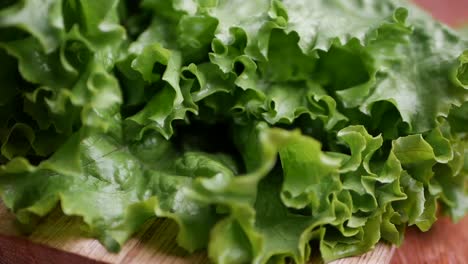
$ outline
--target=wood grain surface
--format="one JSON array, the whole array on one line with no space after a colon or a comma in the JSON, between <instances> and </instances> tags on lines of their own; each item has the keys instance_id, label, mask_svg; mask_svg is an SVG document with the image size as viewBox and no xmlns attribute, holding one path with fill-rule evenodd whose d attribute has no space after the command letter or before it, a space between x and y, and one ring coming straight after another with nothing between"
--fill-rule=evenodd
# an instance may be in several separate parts
<instances>
[{"instance_id":1,"label":"wood grain surface","mask_svg":"<svg viewBox=\"0 0 468 264\"><path fill-rule=\"evenodd\" d=\"M64 216L60 210L56 210L42 220L30 235L22 236L17 227L13 216L0 201L0 264L12 264L33 263L38 264L73 263L134 263L189 264L204 264L209 262L206 255L202 250L191 255L176 245L175 238L177 231L177 226L171 221L160 219L148 222L133 238L129 240L118 254L109 253L98 241L87 236L86 232L80 228L81 222L80 218ZM394 251L394 247L381 243L374 250L361 256L336 261L332 264L348 264L363 263L368 264L379 263L388 264ZM316 257L309 262L314 264L323 263L320 259Z\"/></svg>"},{"instance_id":2,"label":"wood grain surface","mask_svg":"<svg viewBox=\"0 0 468 264\"><path fill-rule=\"evenodd\" d=\"M0 264L23 264L34 263L38 264L81 263L129 263L196 264L209 263L204 251L189 254L175 244L177 226L172 222L160 219L149 222L125 245L120 253L114 254L107 252L103 246L96 240L88 237L85 231L80 228L81 222L79 218L64 216L59 210L55 210L38 225L34 232L27 236L21 235L18 228L15 224L14 216L0 203ZM385 244L380 244L372 251L361 256L336 261L332 264L366 264L381 263L385 264L428 263L448 263L461 264L468 263L468 216L455 225L447 218L440 218L429 232L423 233L414 228L408 228L403 245L397 249ZM322 262L316 257L309 262L315 264Z\"/></svg>"},{"instance_id":3,"label":"wood grain surface","mask_svg":"<svg viewBox=\"0 0 468 264\"><path fill-rule=\"evenodd\" d=\"M42 263L53 264L61 264L65 263L70 264L94 264L101 262L94 260L81 256L72 254L67 252L37 244L21 238L9 236L0 236L0 264L29 264L34 263L38 264Z\"/></svg>"},{"instance_id":4,"label":"wood grain surface","mask_svg":"<svg viewBox=\"0 0 468 264\"><path fill-rule=\"evenodd\" d=\"M456 224L452 223L448 218L440 218L429 231L424 233L419 231L415 228L409 228L406 232L405 240L402 246L397 249L392 260L391 264L434 263L438 263L463 264L468 263L468 216Z\"/></svg>"}]
</instances>

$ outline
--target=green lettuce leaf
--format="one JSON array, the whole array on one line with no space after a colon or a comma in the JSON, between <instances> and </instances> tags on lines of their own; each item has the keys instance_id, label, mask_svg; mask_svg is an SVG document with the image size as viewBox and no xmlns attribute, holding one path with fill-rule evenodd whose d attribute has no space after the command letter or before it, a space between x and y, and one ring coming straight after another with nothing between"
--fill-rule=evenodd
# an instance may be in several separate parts
<instances>
[{"instance_id":1,"label":"green lettuce leaf","mask_svg":"<svg viewBox=\"0 0 468 264\"><path fill-rule=\"evenodd\" d=\"M459 221L468 211L468 40L405 1L375 0L250 0L153 0L47 1L18 0L0 2L0 197L21 223L31 227L56 207L61 207L63 214L81 217L87 230L110 251L117 252L144 223L157 217L172 219L179 227L177 243L190 252L205 248L214 263L306 263L314 251L319 251L324 262L365 253L381 241L401 245L407 225L428 231L441 212Z\"/></svg>"}]
</instances>

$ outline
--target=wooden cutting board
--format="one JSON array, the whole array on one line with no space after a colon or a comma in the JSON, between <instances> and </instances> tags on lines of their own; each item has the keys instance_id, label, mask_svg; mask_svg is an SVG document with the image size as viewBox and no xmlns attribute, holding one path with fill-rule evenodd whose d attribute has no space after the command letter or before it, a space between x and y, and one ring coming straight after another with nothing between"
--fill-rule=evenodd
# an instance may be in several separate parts
<instances>
[{"instance_id":1,"label":"wooden cutting board","mask_svg":"<svg viewBox=\"0 0 468 264\"><path fill-rule=\"evenodd\" d=\"M65 216L58 210L54 211L40 223L34 231L28 236L21 235L15 223L14 216L0 203L0 264L17 264L28 263L45 264L66 263L70 264L79 263L156 263L169 264L208 263L208 259L203 251L193 254L189 254L175 244L175 236L178 227L172 222L162 219L155 220L146 224L123 248L121 252L117 254L108 253L98 241L88 237L80 227L81 222L79 218ZM382 243L377 246L373 251L362 256L335 261L333 264L381 263L386 264L427 263L468 263L468 216L457 224L453 224L446 218L441 218L429 232L423 233L411 227L407 231L404 244L398 249ZM316 264L321 263L318 257L313 257L310 263Z\"/></svg>"},{"instance_id":2,"label":"wooden cutting board","mask_svg":"<svg viewBox=\"0 0 468 264\"><path fill-rule=\"evenodd\" d=\"M43 220L31 234L27 236L21 235L15 223L14 216L0 203L0 264L25 264L34 263L39 264L80 263L156 263L169 264L208 263L208 259L203 251L193 254L189 254L175 244L175 236L178 227L173 223L162 218L148 223L125 245L120 253L116 254L109 253L95 240L86 236L87 234L80 229L81 222L79 218L65 216L57 209ZM381 263L386 264L427 263L468 263L468 216L457 224L453 224L446 218L441 218L429 232L423 233L411 227L407 230L405 241L401 247L397 249L385 244L378 245L373 251L362 256L335 261L333 264ZM316 257L309 262L316 264L322 262Z\"/></svg>"},{"instance_id":3,"label":"wooden cutting board","mask_svg":"<svg viewBox=\"0 0 468 264\"><path fill-rule=\"evenodd\" d=\"M463 264L468 263L468 216L456 224L452 223L448 218L440 218L429 231L425 233L419 231L415 228L409 228L406 232L405 240L402 246L395 251L391 264L437 263Z\"/></svg>"},{"instance_id":4,"label":"wooden cutting board","mask_svg":"<svg viewBox=\"0 0 468 264\"><path fill-rule=\"evenodd\" d=\"M64 216L59 210L53 211L50 215L43 219L31 234L27 236L21 235L12 215L0 201L0 264L20 264L25 263L46 264L65 263L69 264L80 263L97 263L101 262L114 263L139 263L184 264L200 264L209 263L206 254L202 251L193 254L189 254L176 245L175 238L177 227L173 222L162 219L158 219L147 223L144 228L125 244L120 253L116 254L108 253L102 245L94 239L88 237L80 227L80 218ZM378 263L389 264L394 251L394 247L384 244L380 244L373 251L362 256L335 261L334 264ZM317 256L309 262L316 264L321 262Z\"/></svg>"}]
</instances>

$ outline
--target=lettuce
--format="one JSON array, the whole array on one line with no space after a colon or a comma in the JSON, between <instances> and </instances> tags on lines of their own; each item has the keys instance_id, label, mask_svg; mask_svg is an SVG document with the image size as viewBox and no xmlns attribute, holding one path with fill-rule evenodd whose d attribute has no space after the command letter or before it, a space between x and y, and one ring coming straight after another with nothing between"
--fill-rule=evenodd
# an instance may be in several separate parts
<instances>
[{"instance_id":1,"label":"lettuce","mask_svg":"<svg viewBox=\"0 0 468 264\"><path fill-rule=\"evenodd\" d=\"M31 225L59 205L65 215L80 216L89 230L110 251L119 251L128 238L154 217L170 218L178 224L177 243L190 252L206 248L212 261L222 263L307 262L313 250L319 250L325 262L369 251L381 240L399 245L403 240L405 227L414 225L426 232L436 220L438 209L458 221L468 212L467 176L468 172L468 40L404 1L351 0L261 0L247 1L227 0L59 1L14 0L0 3L0 196L22 224Z\"/></svg>"}]
</instances>

